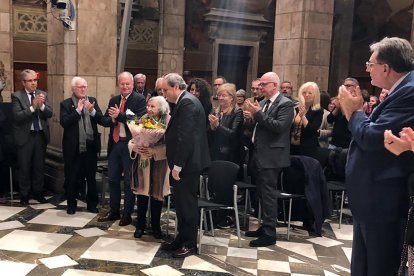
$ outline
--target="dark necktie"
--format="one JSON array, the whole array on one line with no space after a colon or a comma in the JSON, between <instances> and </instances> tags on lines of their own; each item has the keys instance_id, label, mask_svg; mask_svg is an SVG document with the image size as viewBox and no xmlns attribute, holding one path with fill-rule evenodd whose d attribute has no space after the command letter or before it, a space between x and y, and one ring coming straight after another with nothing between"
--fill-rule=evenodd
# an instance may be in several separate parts
<instances>
[{"instance_id":1,"label":"dark necktie","mask_svg":"<svg viewBox=\"0 0 414 276\"><path fill-rule=\"evenodd\" d=\"M39 115L39 111L37 107L34 112L32 114L33 126L35 131L39 131L40 129L38 115ZM32 104L35 98L34 92L33 92L31 93L30 94L31 98L31 102Z\"/></svg>"},{"instance_id":2,"label":"dark necktie","mask_svg":"<svg viewBox=\"0 0 414 276\"><path fill-rule=\"evenodd\" d=\"M120 136L119 138L120 130L121 123L118 123L116 127L114 129L113 136L113 140L116 142L114 143L118 143ZM121 102L120 111L120 112L124 112L126 99L127 98L123 97Z\"/></svg>"},{"instance_id":3,"label":"dark necktie","mask_svg":"<svg viewBox=\"0 0 414 276\"><path fill-rule=\"evenodd\" d=\"M269 101L268 99L265 104L265 106L263 112L265 112L266 113L271 103L270 99Z\"/></svg>"}]
</instances>

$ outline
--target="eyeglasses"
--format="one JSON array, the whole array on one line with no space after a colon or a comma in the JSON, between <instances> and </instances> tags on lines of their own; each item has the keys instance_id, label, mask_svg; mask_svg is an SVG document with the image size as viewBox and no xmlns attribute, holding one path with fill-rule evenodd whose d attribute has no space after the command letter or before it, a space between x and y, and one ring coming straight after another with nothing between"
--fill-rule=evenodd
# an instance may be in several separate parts
<instances>
[{"instance_id":1,"label":"eyeglasses","mask_svg":"<svg viewBox=\"0 0 414 276\"><path fill-rule=\"evenodd\" d=\"M376 64L382 65L385 63L377 63L368 61L364 64L366 64L366 69L370 69Z\"/></svg>"},{"instance_id":2,"label":"eyeglasses","mask_svg":"<svg viewBox=\"0 0 414 276\"><path fill-rule=\"evenodd\" d=\"M259 86L263 87L268 85L270 83L277 84L274 82L261 82L260 81Z\"/></svg>"},{"instance_id":3,"label":"eyeglasses","mask_svg":"<svg viewBox=\"0 0 414 276\"><path fill-rule=\"evenodd\" d=\"M87 89L87 86L75 86L76 88L83 89Z\"/></svg>"},{"instance_id":4,"label":"eyeglasses","mask_svg":"<svg viewBox=\"0 0 414 276\"><path fill-rule=\"evenodd\" d=\"M215 86L221 86L223 84L212 84Z\"/></svg>"},{"instance_id":5,"label":"eyeglasses","mask_svg":"<svg viewBox=\"0 0 414 276\"><path fill-rule=\"evenodd\" d=\"M39 80L37 79L31 79L27 80L24 80L24 82L36 82Z\"/></svg>"}]
</instances>

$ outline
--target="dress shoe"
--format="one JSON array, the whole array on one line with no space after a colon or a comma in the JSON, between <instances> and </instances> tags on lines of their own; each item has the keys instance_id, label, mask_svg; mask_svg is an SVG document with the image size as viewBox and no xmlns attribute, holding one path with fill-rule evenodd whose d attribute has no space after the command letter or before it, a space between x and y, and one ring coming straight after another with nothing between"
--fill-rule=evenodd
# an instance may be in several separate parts
<instances>
[{"instance_id":1,"label":"dress shoe","mask_svg":"<svg viewBox=\"0 0 414 276\"><path fill-rule=\"evenodd\" d=\"M119 226L126 226L132 223L132 219L130 214L128 213L124 213L121 218L119 224Z\"/></svg>"},{"instance_id":2,"label":"dress shoe","mask_svg":"<svg viewBox=\"0 0 414 276\"><path fill-rule=\"evenodd\" d=\"M262 234L258 239L250 241L249 246L254 247L264 247L276 244L276 237L268 236L270 235Z\"/></svg>"},{"instance_id":3,"label":"dress shoe","mask_svg":"<svg viewBox=\"0 0 414 276\"><path fill-rule=\"evenodd\" d=\"M138 238L137 239L142 237L143 234L144 236L144 230L140 229L136 229L134 233L134 238Z\"/></svg>"},{"instance_id":4,"label":"dress shoe","mask_svg":"<svg viewBox=\"0 0 414 276\"><path fill-rule=\"evenodd\" d=\"M189 247L183 246L182 247L178 249L175 251L174 252L172 256L175 258L184 258L192 255L197 254L197 247L187 248Z\"/></svg>"},{"instance_id":5,"label":"dress shoe","mask_svg":"<svg viewBox=\"0 0 414 276\"><path fill-rule=\"evenodd\" d=\"M74 210L76 209L67 209L67 214L72 215L74 215L76 211Z\"/></svg>"},{"instance_id":6,"label":"dress shoe","mask_svg":"<svg viewBox=\"0 0 414 276\"><path fill-rule=\"evenodd\" d=\"M174 240L174 241L170 243L166 242L163 242L161 245L161 249L165 251L175 251L182 247L181 246L178 242Z\"/></svg>"},{"instance_id":7,"label":"dress shoe","mask_svg":"<svg viewBox=\"0 0 414 276\"><path fill-rule=\"evenodd\" d=\"M113 213L109 211L110 212L108 212L103 216L98 217L98 220L96 221L101 222L114 221L120 219L120 217L119 213Z\"/></svg>"},{"instance_id":8,"label":"dress shoe","mask_svg":"<svg viewBox=\"0 0 414 276\"><path fill-rule=\"evenodd\" d=\"M99 213L99 211L97 207L89 207L88 206L87 211L91 213L96 213L94 214Z\"/></svg>"},{"instance_id":9,"label":"dress shoe","mask_svg":"<svg viewBox=\"0 0 414 276\"><path fill-rule=\"evenodd\" d=\"M44 204L42 203L47 203L47 200L42 195L38 195L33 198L38 201L38 202Z\"/></svg>"},{"instance_id":10,"label":"dress shoe","mask_svg":"<svg viewBox=\"0 0 414 276\"><path fill-rule=\"evenodd\" d=\"M27 206L29 205L29 201L28 197L22 197L20 200L20 205Z\"/></svg>"},{"instance_id":11,"label":"dress shoe","mask_svg":"<svg viewBox=\"0 0 414 276\"><path fill-rule=\"evenodd\" d=\"M263 233L263 232L262 228L258 228L257 230L253 231L246 231L245 234L246 237L260 237Z\"/></svg>"},{"instance_id":12,"label":"dress shoe","mask_svg":"<svg viewBox=\"0 0 414 276\"><path fill-rule=\"evenodd\" d=\"M163 237L163 235L161 231L153 231L152 235L153 235L154 238L158 239L162 239Z\"/></svg>"}]
</instances>

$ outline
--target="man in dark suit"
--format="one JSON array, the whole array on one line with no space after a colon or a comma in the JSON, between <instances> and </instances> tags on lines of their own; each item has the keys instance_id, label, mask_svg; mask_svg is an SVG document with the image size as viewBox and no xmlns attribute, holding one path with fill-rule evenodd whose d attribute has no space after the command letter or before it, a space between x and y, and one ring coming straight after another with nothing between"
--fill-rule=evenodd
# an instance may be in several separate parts
<instances>
[{"instance_id":1,"label":"man in dark suit","mask_svg":"<svg viewBox=\"0 0 414 276\"><path fill-rule=\"evenodd\" d=\"M173 200L175 205L178 222L178 235L172 243L163 243L161 249L174 251L173 257L180 258L184 258L197 252L197 225L198 215L197 192L200 175L203 169L209 166L210 162L206 131L206 120L204 110L199 100L191 94L186 91L186 84L183 78L174 72L165 76L166 81L164 85L167 100L172 103L177 103L174 109L165 134L167 157L168 163L171 170L170 183L174 188L173 195Z\"/></svg>"},{"instance_id":2,"label":"man in dark suit","mask_svg":"<svg viewBox=\"0 0 414 276\"><path fill-rule=\"evenodd\" d=\"M279 88L280 80L277 74L273 72L267 72L260 79L260 85L264 99L260 103L247 101L246 107L248 116L253 118L255 126L252 137L253 143L252 167L255 174L256 183L261 206L263 223L260 228L254 231L248 231L244 234L249 237L258 237L248 244L253 247L258 247L272 245L276 243L277 203L277 188L278 180L281 169L290 165L290 129L294 113L294 103L279 92Z\"/></svg>"},{"instance_id":3,"label":"man in dark suit","mask_svg":"<svg viewBox=\"0 0 414 276\"><path fill-rule=\"evenodd\" d=\"M353 136L349 149L348 159L346 167L346 182L350 206L353 217L353 241L351 265L351 275L396 275L400 264L406 219L408 211L408 201L407 178L399 166L397 157L384 148L384 131L388 129L396 134L404 127L414 125L414 56L412 48L409 42L402 38L386 38L370 46L372 54L366 65L366 70L370 73L372 85L390 90L390 94L373 112L368 119L363 110L363 102L359 86L354 94L342 85L339 90L339 98L342 111L348 121L348 127Z\"/></svg>"},{"instance_id":4,"label":"man in dark suit","mask_svg":"<svg viewBox=\"0 0 414 276\"><path fill-rule=\"evenodd\" d=\"M65 187L67 199L67 213L72 215L76 212L77 204L76 198L79 179L87 177L87 210L93 213L98 213L97 205L98 203L98 195L96 183L96 177L97 157L100 151L100 134L96 125L100 124L103 116L95 98L87 96L87 83L85 79L78 77L74 77L71 82L72 91L73 93L71 97L65 100L60 103L60 123L64 130L62 142L64 164L65 166Z\"/></svg>"},{"instance_id":5,"label":"man in dark suit","mask_svg":"<svg viewBox=\"0 0 414 276\"><path fill-rule=\"evenodd\" d=\"M41 203L47 202L43 195L44 175L44 167L46 148L50 140L48 118L52 118L52 109L47 100L47 93L37 89L37 75L35 71L28 69L21 71L21 79L24 89L13 93L12 98L13 112L14 118L13 131L15 143L17 147L18 171L18 178L20 194L20 203L28 206L30 189L32 188L32 192L35 199Z\"/></svg>"},{"instance_id":6,"label":"man in dark suit","mask_svg":"<svg viewBox=\"0 0 414 276\"><path fill-rule=\"evenodd\" d=\"M152 95L152 91L146 88L146 75L142 74L143 73L139 73L134 76L134 92L136 92L143 95L147 102Z\"/></svg>"},{"instance_id":7,"label":"man in dark suit","mask_svg":"<svg viewBox=\"0 0 414 276\"><path fill-rule=\"evenodd\" d=\"M111 98L108 105L108 108L102 120L102 125L110 128L108 143L108 179L110 191L110 210L104 215L98 218L98 222L112 221L120 219L119 226L125 226L131 224L132 220L131 215L134 209L135 197L131 190L130 184L131 178L131 170L132 160L130 157L128 149L128 141L133 138L127 124L127 111L133 113L137 116L143 116L146 112L146 102L144 96L138 93L132 93L134 84L132 73L127 72L123 72L118 75L118 86L120 94ZM124 208L122 217L120 217L120 209L121 193L120 184L122 173L124 182Z\"/></svg>"}]
</instances>

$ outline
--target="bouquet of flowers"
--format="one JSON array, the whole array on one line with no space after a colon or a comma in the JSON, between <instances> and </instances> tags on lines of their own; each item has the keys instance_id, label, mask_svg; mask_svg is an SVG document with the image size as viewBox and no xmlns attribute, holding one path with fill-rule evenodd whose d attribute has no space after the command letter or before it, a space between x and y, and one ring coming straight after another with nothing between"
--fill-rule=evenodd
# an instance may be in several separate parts
<instances>
[{"instance_id":1,"label":"bouquet of flowers","mask_svg":"<svg viewBox=\"0 0 414 276\"><path fill-rule=\"evenodd\" d=\"M129 120L127 124L133 138L133 141L136 147L150 147L154 145L162 138L165 133L166 129L166 125L162 123L154 118L147 114L139 118L135 117ZM140 167L146 167L148 164L148 160L142 156L140 158Z\"/></svg>"}]
</instances>

